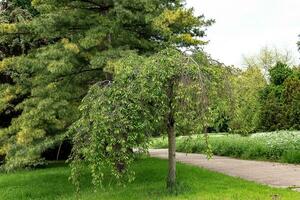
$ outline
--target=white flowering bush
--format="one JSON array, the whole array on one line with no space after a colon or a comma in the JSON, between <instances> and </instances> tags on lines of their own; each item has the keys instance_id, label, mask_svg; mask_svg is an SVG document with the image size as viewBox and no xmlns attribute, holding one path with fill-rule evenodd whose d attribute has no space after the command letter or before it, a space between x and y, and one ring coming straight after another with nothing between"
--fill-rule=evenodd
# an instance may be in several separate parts
<instances>
[{"instance_id":1,"label":"white flowering bush","mask_svg":"<svg viewBox=\"0 0 300 200\"><path fill-rule=\"evenodd\" d=\"M209 140L212 150L214 155L226 156L245 159L262 160L266 160L282 162L289 163L300 163L300 131L279 131L277 132L257 133L247 137L245 137L238 135L212 135ZM206 149L205 141L202 134L197 136L193 135L193 136L177 138L177 151L191 153L205 153ZM167 144L165 139L161 138L157 138L153 140L152 146L156 148L165 148Z\"/></svg>"}]
</instances>

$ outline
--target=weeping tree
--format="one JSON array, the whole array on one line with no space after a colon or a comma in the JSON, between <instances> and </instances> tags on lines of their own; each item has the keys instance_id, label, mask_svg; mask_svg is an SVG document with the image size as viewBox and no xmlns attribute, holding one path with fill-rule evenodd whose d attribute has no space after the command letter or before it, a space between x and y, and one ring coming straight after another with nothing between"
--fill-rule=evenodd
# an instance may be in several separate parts
<instances>
[{"instance_id":1,"label":"weeping tree","mask_svg":"<svg viewBox=\"0 0 300 200\"><path fill-rule=\"evenodd\" d=\"M129 169L134 159L133 149L147 150L149 142L149 136L159 129L159 127L164 127L164 132L168 134L169 144L169 168L167 182L168 189L173 190L176 184L176 165L175 152L176 148L175 135L177 130L183 129L197 132L202 131L202 120L204 120L206 93L204 85L206 79L201 67L189 57L174 49L168 49L149 57L143 57L131 52L126 58L110 63L106 70L113 74L113 81L102 81L92 87L80 106L82 114L81 118L70 128L70 134L74 134L74 146L71 158L72 174L71 178L78 187L81 162L86 161L90 167L95 185L101 184L107 169L120 183L133 180L135 174Z\"/></svg>"}]
</instances>

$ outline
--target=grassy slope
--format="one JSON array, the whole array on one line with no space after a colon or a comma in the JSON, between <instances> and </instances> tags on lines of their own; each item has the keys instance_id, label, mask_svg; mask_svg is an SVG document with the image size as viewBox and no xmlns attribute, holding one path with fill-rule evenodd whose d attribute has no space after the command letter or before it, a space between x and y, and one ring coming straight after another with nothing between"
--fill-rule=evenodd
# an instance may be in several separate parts
<instances>
[{"instance_id":1,"label":"grassy slope","mask_svg":"<svg viewBox=\"0 0 300 200\"><path fill-rule=\"evenodd\" d=\"M300 200L300 193L282 189L275 189L216 173L202 169L182 164L178 164L178 179L180 183L179 195L171 195L166 192L165 187L165 183L167 168L167 161L150 158L137 161L134 166L137 177L135 181L124 188L122 187L113 186L104 190L99 190L94 194L93 188L90 184L88 175L84 176L82 191L79 198L89 200L95 199L99 200L103 199L108 200L142 200L174 199L217 200L272 200L272 195L279 195L281 200ZM68 182L68 178L70 170L65 164L57 164L55 165L50 165L49 168L32 171L18 172L14 174L0 174L0 199L11 200L44 199L76 199L73 186Z\"/></svg>"}]
</instances>

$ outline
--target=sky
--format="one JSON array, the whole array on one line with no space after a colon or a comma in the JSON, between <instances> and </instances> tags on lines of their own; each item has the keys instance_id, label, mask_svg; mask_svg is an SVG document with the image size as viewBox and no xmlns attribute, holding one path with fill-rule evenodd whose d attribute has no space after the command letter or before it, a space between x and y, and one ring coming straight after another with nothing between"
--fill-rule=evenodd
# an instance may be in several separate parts
<instances>
[{"instance_id":1,"label":"sky","mask_svg":"<svg viewBox=\"0 0 300 200\"><path fill-rule=\"evenodd\" d=\"M300 0L186 0L188 7L194 7L196 15L204 14L208 18L215 19L216 23L212 26L208 28L206 39L210 41L205 50L215 59L228 65L243 66L243 56L250 56L259 53L260 49L265 46L274 47L283 50L291 51L297 63L300 63L300 55L296 44L299 39L300 29Z\"/></svg>"}]
</instances>

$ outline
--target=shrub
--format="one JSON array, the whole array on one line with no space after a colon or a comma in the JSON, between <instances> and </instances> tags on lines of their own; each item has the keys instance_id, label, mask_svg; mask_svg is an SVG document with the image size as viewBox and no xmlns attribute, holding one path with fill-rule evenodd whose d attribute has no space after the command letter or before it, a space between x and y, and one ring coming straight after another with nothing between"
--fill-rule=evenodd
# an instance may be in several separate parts
<instances>
[{"instance_id":1,"label":"shrub","mask_svg":"<svg viewBox=\"0 0 300 200\"><path fill-rule=\"evenodd\" d=\"M212 148L213 155L234 157L235 158L249 159L260 160L266 160L290 163L300 163L300 132L284 131L279 132L261 133L257 133L247 137L245 137L238 135L210 135L209 142ZM177 138L177 151L181 152L192 153L205 153L207 149L206 148L206 144L203 135L195 135L193 136L183 136ZM153 140L152 147L155 148L167 148L167 140L162 138L157 138Z\"/></svg>"}]
</instances>

